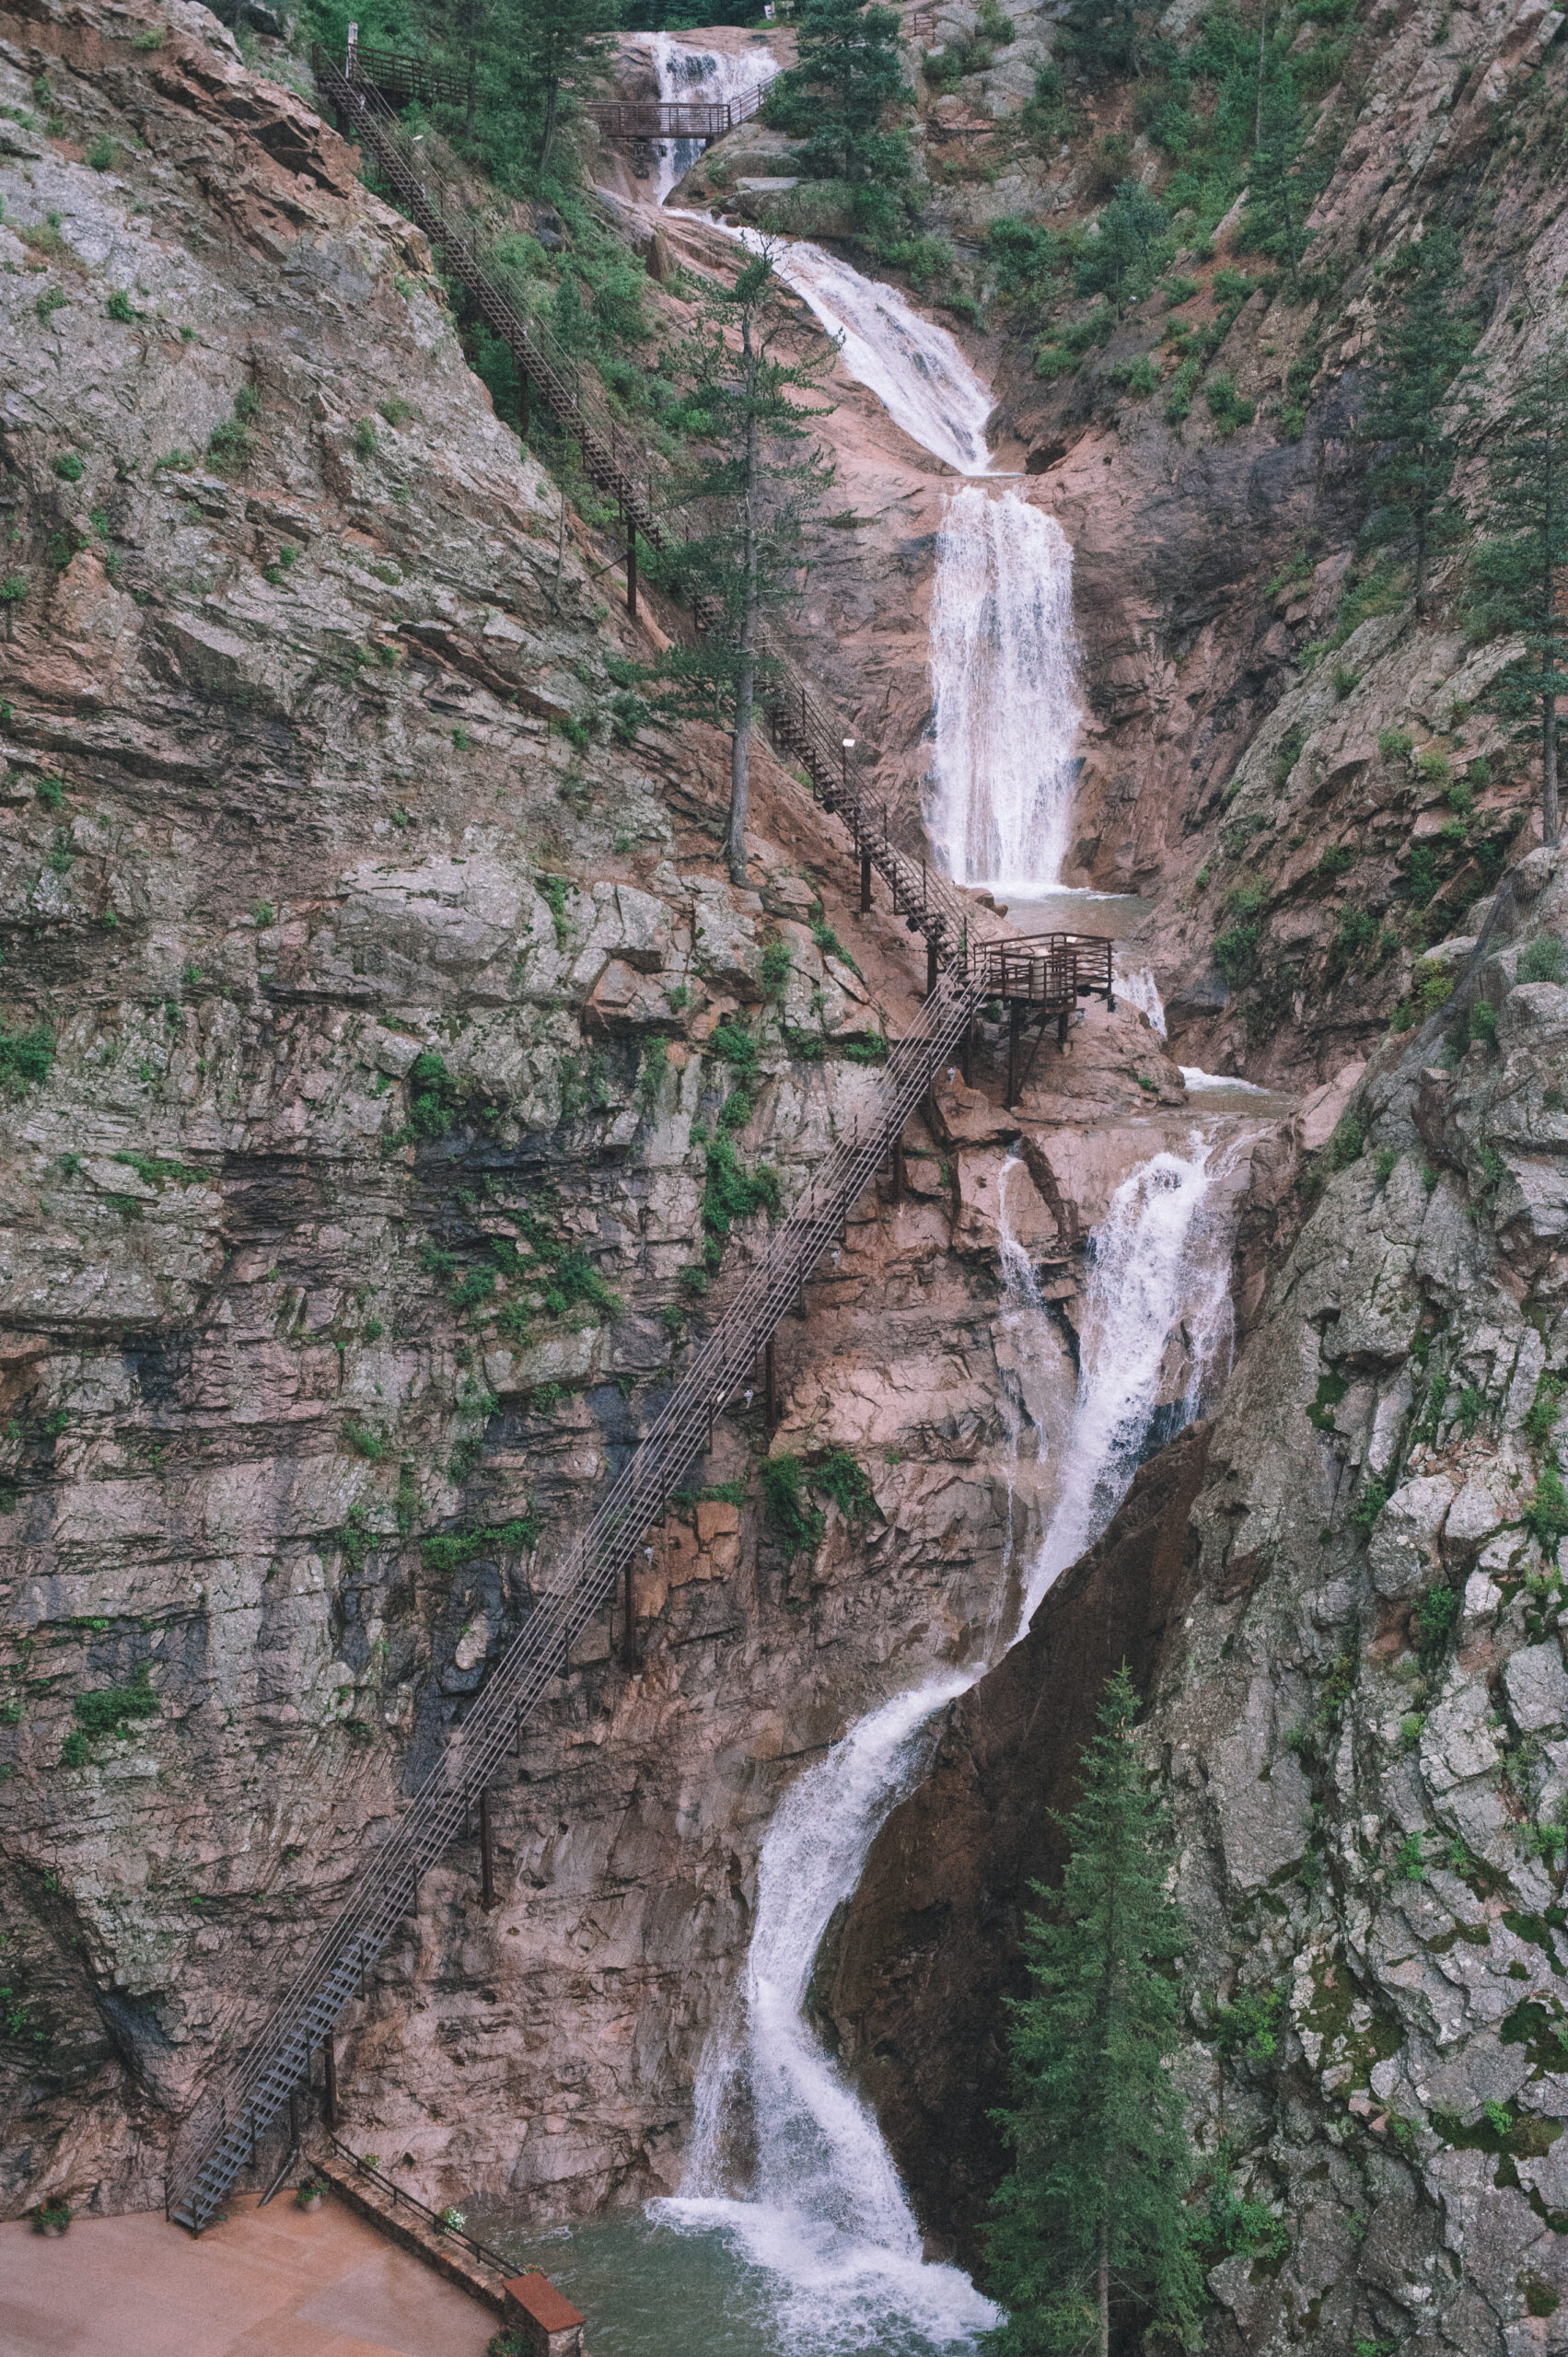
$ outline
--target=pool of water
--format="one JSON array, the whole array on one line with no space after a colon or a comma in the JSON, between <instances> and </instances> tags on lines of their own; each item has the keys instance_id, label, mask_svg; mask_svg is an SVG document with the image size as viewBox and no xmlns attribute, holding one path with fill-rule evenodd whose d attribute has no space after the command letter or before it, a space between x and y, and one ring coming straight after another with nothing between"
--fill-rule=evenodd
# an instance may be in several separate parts
<instances>
[{"instance_id":1,"label":"pool of water","mask_svg":"<svg viewBox=\"0 0 1568 2357\"><path fill-rule=\"evenodd\" d=\"M1062 888L1029 896L1004 893L997 896L1006 905L1009 923L1027 934L1060 931L1093 934L1124 942L1132 935L1156 905L1151 900L1134 895L1108 894Z\"/></svg>"},{"instance_id":2,"label":"pool of water","mask_svg":"<svg viewBox=\"0 0 1568 2357\"><path fill-rule=\"evenodd\" d=\"M846 2270L842 2250L824 2247L816 2282L794 2237L788 2273L769 2267L756 2254L766 2243L767 2212L753 2204L679 2201L554 2230L520 2229L503 2212L469 2211L469 2228L522 2267L536 2264L585 2315L591 2357L963 2357L979 2346L976 2328L957 2322L957 2314L982 2306L958 2270L936 2266L918 2270L929 2280L929 2314L923 2324L911 2316L904 2286L878 2285L873 2270Z\"/></svg>"}]
</instances>

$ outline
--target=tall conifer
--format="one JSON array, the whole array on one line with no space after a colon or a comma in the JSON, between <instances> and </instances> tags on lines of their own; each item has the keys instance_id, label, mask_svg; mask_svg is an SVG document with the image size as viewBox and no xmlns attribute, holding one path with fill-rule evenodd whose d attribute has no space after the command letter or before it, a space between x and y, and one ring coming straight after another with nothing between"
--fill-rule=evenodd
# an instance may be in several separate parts
<instances>
[{"instance_id":1,"label":"tall conifer","mask_svg":"<svg viewBox=\"0 0 1568 2357\"><path fill-rule=\"evenodd\" d=\"M1505 411L1488 458L1485 519L1492 530L1473 556L1476 619L1483 632L1517 634L1525 649L1494 680L1488 698L1506 719L1539 719L1542 755L1543 840L1553 847L1559 842L1557 701L1568 692L1568 616L1561 610L1568 572L1568 360L1551 345L1525 376Z\"/></svg>"},{"instance_id":2,"label":"tall conifer","mask_svg":"<svg viewBox=\"0 0 1568 2357\"><path fill-rule=\"evenodd\" d=\"M1125 1667L1108 1683L1096 1736L1081 1760L1082 1797L1065 1825L1073 1847L1063 1887L1026 1928L1026 1952L1032 1993L1014 2005L1011 2048L1016 2104L999 2117L1014 2155L1012 2170L996 2193L987 2238L993 2288L1009 2314L991 2341L997 2357L1108 2357L1112 2307L1182 2343L1196 2340L1202 2288L1184 2199L1193 2176L1180 2098L1164 2064L1179 2039L1179 1995L1168 1967L1183 1942L1182 1916L1163 1887L1168 1832L1162 1805L1147 1790L1132 1733L1138 1698Z\"/></svg>"},{"instance_id":3,"label":"tall conifer","mask_svg":"<svg viewBox=\"0 0 1568 2357\"><path fill-rule=\"evenodd\" d=\"M797 596L806 529L833 474L810 434L810 421L829 412L809 402L833 356L830 351L791 359L780 341L794 322L794 309L765 250L749 259L732 286L710 285L702 322L678 356L688 389L683 423L696 456L682 470L680 488L688 504L684 539L672 558L680 586L703 603L710 619L698 646L679 651L660 668L691 709L707 712L728 726L732 742L728 862L732 881L745 885L750 735L759 686L771 668L764 643L764 616Z\"/></svg>"},{"instance_id":4,"label":"tall conifer","mask_svg":"<svg viewBox=\"0 0 1568 2357\"><path fill-rule=\"evenodd\" d=\"M1358 421L1358 436L1376 449L1368 482L1382 512L1375 515L1368 538L1408 548L1413 560L1415 611L1424 617L1433 558L1464 528L1464 517L1450 490L1456 468L1474 435L1473 404L1456 393L1456 382L1475 344L1477 330L1461 310L1460 246L1452 230L1430 226L1417 247L1401 297L1385 310L1375 345L1367 396Z\"/></svg>"}]
</instances>

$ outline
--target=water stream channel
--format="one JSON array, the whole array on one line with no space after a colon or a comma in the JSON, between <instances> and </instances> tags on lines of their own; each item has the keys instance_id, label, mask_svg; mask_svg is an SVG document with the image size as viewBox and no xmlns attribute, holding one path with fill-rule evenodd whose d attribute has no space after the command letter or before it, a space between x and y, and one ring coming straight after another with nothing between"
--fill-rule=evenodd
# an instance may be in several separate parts
<instances>
[{"instance_id":1,"label":"water stream channel","mask_svg":"<svg viewBox=\"0 0 1568 2357\"><path fill-rule=\"evenodd\" d=\"M972 2346L997 2313L959 2269L924 2259L920 2229L872 2113L815 2034L807 2005L813 1962L834 1910L856 1887L871 1841L927 1761L945 1709L1015 1643L1055 1576L1106 1527L1147 1446L1200 1411L1229 1367L1233 1193L1222 1183L1247 1134L1225 1096L1202 1099L1183 1151L1160 1150L1121 1182L1090 1246L1076 1399L1063 1430L1040 1427L1029 1414L1029 1361L1056 1350L1050 1312L1002 1207L1002 1306L1015 1434L1054 1470L1054 1501L1023 1565L1006 1564L988 1645L962 1663L934 1662L926 1678L865 1715L787 1791L760 1852L755 1924L731 2018L714 2028L696 2090L696 2126L680 2195L553 2236L519 2235L493 2215L484 2231L545 2268L591 2316L595 2356L927 2357ZM1056 521L988 470L990 394L950 332L816 246L772 239L776 267L840 343L842 367L879 398L896 424L965 479L947 498L939 537L929 653L935 731L926 812L935 852L956 879L1005 893L1016 918L1121 933L1143 909L1064 890L1079 727L1070 545ZM658 36L661 95L730 95L742 58L716 59ZM1119 966L1120 987L1164 1029L1153 981L1131 960ZM1179 1398L1170 1404L1172 1353L1180 1355ZM660 203L679 175L660 173Z\"/></svg>"}]
</instances>

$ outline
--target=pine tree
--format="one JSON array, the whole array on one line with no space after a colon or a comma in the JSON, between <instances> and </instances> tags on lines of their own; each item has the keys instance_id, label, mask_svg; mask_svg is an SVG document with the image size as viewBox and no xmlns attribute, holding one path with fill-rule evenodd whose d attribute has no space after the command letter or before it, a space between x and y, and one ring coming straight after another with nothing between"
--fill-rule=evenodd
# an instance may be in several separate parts
<instances>
[{"instance_id":1,"label":"pine tree","mask_svg":"<svg viewBox=\"0 0 1568 2357\"><path fill-rule=\"evenodd\" d=\"M745 885L750 735L759 686L773 667L763 644L763 615L795 599L807 526L833 475L810 434L810 421L830 412L808 402L833 360L831 352L791 360L779 348L795 315L765 248L749 261L731 287L709 286L701 324L677 357L687 389L682 424L700 455L680 476L689 534L676 552L677 586L703 605L708 620L699 646L678 651L661 668L680 708L706 713L729 726L732 747L727 859L732 881Z\"/></svg>"},{"instance_id":2,"label":"pine tree","mask_svg":"<svg viewBox=\"0 0 1568 2357\"><path fill-rule=\"evenodd\" d=\"M1182 1916L1162 1887L1167 1827L1160 1803L1146 1791L1132 1733L1138 1698L1125 1667L1108 1682L1097 1735L1081 1759L1082 1798L1065 1823L1072 1851L1062 1889L1026 1928L1026 1955L1033 1991L1016 2004L1010 2039L1016 2107L997 2115L1015 2155L986 2235L993 2291L1010 2313L991 2341L996 2357L1060 2357L1109 2350L1111 2305L1131 2307L1143 2325L1189 2345L1196 2340L1202 2285L1184 2201L1193 2173L1179 2097L1163 2063L1179 2039L1179 1997L1167 1968L1183 1942Z\"/></svg>"},{"instance_id":3,"label":"pine tree","mask_svg":"<svg viewBox=\"0 0 1568 2357\"><path fill-rule=\"evenodd\" d=\"M459 34L477 52L479 87L492 146L528 141L528 165L536 172L549 164L562 119L563 94L568 90L578 99L607 74L611 62L611 37L618 21L618 0L495 0L481 13L472 0L463 0L469 22ZM494 165L506 185L519 178L513 159L501 154Z\"/></svg>"},{"instance_id":4,"label":"pine tree","mask_svg":"<svg viewBox=\"0 0 1568 2357\"><path fill-rule=\"evenodd\" d=\"M1063 52L1079 61L1089 73L1099 78L1138 77L1146 60L1156 12L1143 0L1071 0L1059 41Z\"/></svg>"},{"instance_id":5,"label":"pine tree","mask_svg":"<svg viewBox=\"0 0 1568 2357\"><path fill-rule=\"evenodd\" d=\"M1455 398L1455 385L1476 343L1476 329L1460 312L1460 244L1451 230L1433 227L1413 250L1413 268L1401 298L1383 315L1371 363L1369 391L1358 423L1359 437L1378 450L1368 478L1373 495L1381 506L1365 539L1407 546L1413 556L1415 611L1424 617L1432 560L1464 527L1463 512L1450 492L1456 467L1473 436L1475 416L1469 401Z\"/></svg>"},{"instance_id":6,"label":"pine tree","mask_svg":"<svg viewBox=\"0 0 1568 2357\"><path fill-rule=\"evenodd\" d=\"M1299 265L1310 236L1305 225L1315 195L1315 177L1306 148L1307 120L1288 70L1279 70L1261 86L1257 115L1258 134L1249 161L1250 198L1247 216L1247 231L1258 250L1284 263L1294 289L1299 284Z\"/></svg>"},{"instance_id":7,"label":"pine tree","mask_svg":"<svg viewBox=\"0 0 1568 2357\"><path fill-rule=\"evenodd\" d=\"M1484 634L1518 634L1526 651L1493 680L1488 699L1506 719L1539 718L1541 737L1543 838L1552 847L1560 841L1558 803L1557 702L1568 691L1568 618L1560 611L1564 575L1568 569L1568 360L1551 345L1524 377L1503 416L1499 436L1488 457L1485 519L1493 534L1480 544L1474 555L1475 620Z\"/></svg>"},{"instance_id":8,"label":"pine tree","mask_svg":"<svg viewBox=\"0 0 1568 2357\"><path fill-rule=\"evenodd\" d=\"M801 0L796 17L797 64L778 75L771 87L766 110L769 122L805 142L796 159L809 178L836 178L854 183L908 176L907 144L900 133L883 128L887 113L906 111L911 98L898 45L900 21L896 10L860 0Z\"/></svg>"}]
</instances>

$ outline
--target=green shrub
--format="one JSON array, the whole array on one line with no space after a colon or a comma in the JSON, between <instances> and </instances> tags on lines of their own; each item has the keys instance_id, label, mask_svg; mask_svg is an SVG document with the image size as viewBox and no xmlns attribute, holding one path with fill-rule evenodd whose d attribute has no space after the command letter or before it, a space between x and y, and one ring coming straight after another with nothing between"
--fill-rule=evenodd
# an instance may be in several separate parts
<instances>
[{"instance_id":1,"label":"green shrub","mask_svg":"<svg viewBox=\"0 0 1568 2357\"><path fill-rule=\"evenodd\" d=\"M1105 372L1109 380L1118 385L1135 400L1144 400L1158 390L1161 381L1160 371L1151 356L1144 354L1132 360L1119 364Z\"/></svg>"},{"instance_id":2,"label":"green shrub","mask_svg":"<svg viewBox=\"0 0 1568 2357\"><path fill-rule=\"evenodd\" d=\"M1215 939L1213 952L1215 964L1227 985L1234 989L1241 987L1250 977L1255 968L1260 935L1259 925L1239 923L1227 927Z\"/></svg>"},{"instance_id":3,"label":"green shrub","mask_svg":"<svg viewBox=\"0 0 1568 2357\"><path fill-rule=\"evenodd\" d=\"M158 1700L150 1689L150 1665L143 1663L130 1685L107 1687L75 1698L72 1708L87 1740L117 1733L127 1722L144 1720L159 1714Z\"/></svg>"},{"instance_id":4,"label":"green shrub","mask_svg":"<svg viewBox=\"0 0 1568 2357\"><path fill-rule=\"evenodd\" d=\"M1560 1470L1555 1464L1549 1463L1543 1469L1532 1495L1521 1517L1525 1528L1535 1538L1544 1552L1551 1554L1564 1537L1568 1537L1568 1499Z\"/></svg>"},{"instance_id":5,"label":"green shrub","mask_svg":"<svg viewBox=\"0 0 1568 2357\"><path fill-rule=\"evenodd\" d=\"M1337 878L1348 873L1356 864L1358 853L1355 846L1342 844L1330 847L1323 853L1318 864L1318 874L1326 878Z\"/></svg>"},{"instance_id":6,"label":"green shrub","mask_svg":"<svg viewBox=\"0 0 1568 2357\"><path fill-rule=\"evenodd\" d=\"M55 1034L42 1026L22 1033L10 1032L0 1023L0 1082L19 1086L40 1085L49 1078L54 1052Z\"/></svg>"},{"instance_id":7,"label":"green shrub","mask_svg":"<svg viewBox=\"0 0 1568 2357\"><path fill-rule=\"evenodd\" d=\"M1521 983L1568 983L1568 946L1559 935L1541 935L1529 943L1521 953L1516 970L1516 981Z\"/></svg>"},{"instance_id":8,"label":"green shrub","mask_svg":"<svg viewBox=\"0 0 1568 2357\"><path fill-rule=\"evenodd\" d=\"M570 932L565 911L565 903L568 888L567 879L557 876L543 875L534 877L535 887L550 910L557 948L563 951L569 945Z\"/></svg>"},{"instance_id":9,"label":"green shrub","mask_svg":"<svg viewBox=\"0 0 1568 2357\"><path fill-rule=\"evenodd\" d=\"M782 1454L764 1459L761 1469L764 1518L791 1558L818 1546L825 1531L825 1515L810 1504L807 1497L805 1469L797 1455Z\"/></svg>"},{"instance_id":10,"label":"green shrub","mask_svg":"<svg viewBox=\"0 0 1568 2357\"><path fill-rule=\"evenodd\" d=\"M56 310L66 306L67 298L64 291L58 287L51 287L41 293L35 300L35 312L41 322L46 323Z\"/></svg>"},{"instance_id":11,"label":"green shrub","mask_svg":"<svg viewBox=\"0 0 1568 2357\"><path fill-rule=\"evenodd\" d=\"M783 1002L793 968L793 954L790 944L782 938L776 938L767 943L760 960L759 977L764 998L775 1004Z\"/></svg>"},{"instance_id":12,"label":"green shrub","mask_svg":"<svg viewBox=\"0 0 1568 2357\"><path fill-rule=\"evenodd\" d=\"M1226 439L1237 427L1251 423L1256 413L1256 403L1238 394L1233 376L1228 371L1221 371L1204 389L1204 400L1223 440Z\"/></svg>"},{"instance_id":13,"label":"green shrub","mask_svg":"<svg viewBox=\"0 0 1568 2357\"><path fill-rule=\"evenodd\" d=\"M208 438L207 454L219 473L233 475L242 472L250 462L254 449L254 439L237 414L219 423Z\"/></svg>"},{"instance_id":14,"label":"green shrub","mask_svg":"<svg viewBox=\"0 0 1568 2357\"><path fill-rule=\"evenodd\" d=\"M1490 1004L1479 1000L1470 1009L1468 1021L1468 1039L1473 1042L1481 1042L1490 1047L1495 1047L1498 1034L1498 1013Z\"/></svg>"},{"instance_id":15,"label":"green shrub","mask_svg":"<svg viewBox=\"0 0 1568 2357\"><path fill-rule=\"evenodd\" d=\"M1214 2016L1215 2040L1224 2051L1240 2054L1245 2060L1264 2065L1273 2059L1278 2049L1280 2019L1284 2010L1284 1995L1281 1990L1241 1992L1229 2003L1219 2007Z\"/></svg>"},{"instance_id":16,"label":"green shrub","mask_svg":"<svg viewBox=\"0 0 1568 2357\"><path fill-rule=\"evenodd\" d=\"M116 289L110 295L106 307L107 316L115 322L124 324L133 323L135 316L128 293L122 289Z\"/></svg>"},{"instance_id":17,"label":"green shrub","mask_svg":"<svg viewBox=\"0 0 1568 2357\"><path fill-rule=\"evenodd\" d=\"M87 148L85 160L94 171L104 172L111 168L115 161L117 151L115 143L106 135L100 135Z\"/></svg>"},{"instance_id":18,"label":"green shrub","mask_svg":"<svg viewBox=\"0 0 1568 2357\"><path fill-rule=\"evenodd\" d=\"M834 1448L810 1474L813 1486L835 1503L847 1522L859 1522L879 1513L870 1482L854 1457L847 1450Z\"/></svg>"},{"instance_id":19,"label":"green shrub","mask_svg":"<svg viewBox=\"0 0 1568 2357\"><path fill-rule=\"evenodd\" d=\"M1416 1599L1411 1615L1412 1627L1420 1654L1427 1660L1438 1659L1446 1653L1461 1605L1460 1591L1446 1585L1439 1585L1427 1590Z\"/></svg>"},{"instance_id":20,"label":"green shrub","mask_svg":"<svg viewBox=\"0 0 1568 2357\"><path fill-rule=\"evenodd\" d=\"M436 1051L424 1051L416 1057L406 1076L409 1092L408 1135L430 1138L442 1136L450 1129L461 1097L459 1086L447 1071L443 1059Z\"/></svg>"},{"instance_id":21,"label":"green shrub","mask_svg":"<svg viewBox=\"0 0 1568 2357\"><path fill-rule=\"evenodd\" d=\"M367 459L377 455L379 447L377 434L373 421L367 417L361 419L355 427L353 438L353 447L357 456Z\"/></svg>"},{"instance_id":22,"label":"green shrub","mask_svg":"<svg viewBox=\"0 0 1568 2357\"><path fill-rule=\"evenodd\" d=\"M1376 741L1379 753L1384 759L1398 760L1408 758L1413 749L1413 738L1407 730L1398 727L1389 727L1379 731Z\"/></svg>"},{"instance_id":23,"label":"green shrub","mask_svg":"<svg viewBox=\"0 0 1568 2357\"><path fill-rule=\"evenodd\" d=\"M1325 1162L1330 1170L1336 1173L1349 1167L1364 1152L1366 1141L1366 1126L1364 1115L1347 1110L1341 1118L1325 1148Z\"/></svg>"},{"instance_id":24,"label":"green shrub","mask_svg":"<svg viewBox=\"0 0 1568 2357\"><path fill-rule=\"evenodd\" d=\"M378 404L379 415L395 429L401 426L414 414L413 405L401 396L390 396Z\"/></svg>"},{"instance_id":25,"label":"green shrub","mask_svg":"<svg viewBox=\"0 0 1568 2357\"><path fill-rule=\"evenodd\" d=\"M74 483L80 481L84 472L84 463L81 459L74 454L68 454L56 459L53 462L53 471L57 477L65 482Z\"/></svg>"},{"instance_id":26,"label":"green shrub","mask_svg":"<svg viewBox=\"0 0 1568 2357\"><path fill-rule=\"evenodd\" d=\"M454 1532L429 1535L421 1542L424 1563L430 1572L445 1574L454 1573L480 1556L492 1557L528 1550L537 1543L541 1526L538 1516L531 1512L499 1525L468 1525ZM536 1406L540 1396L537 1390L534 1397Z\"/></svg>"}]
</instances>

